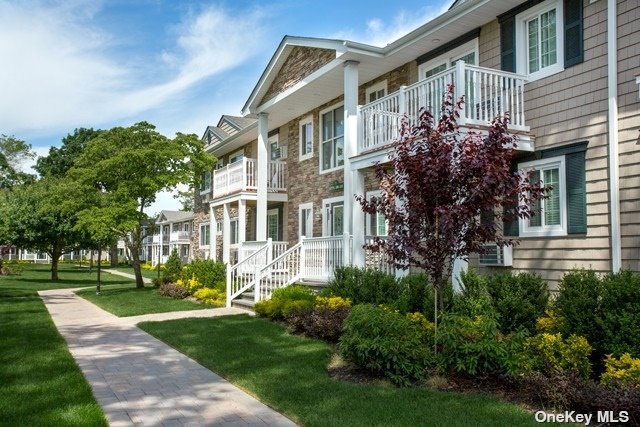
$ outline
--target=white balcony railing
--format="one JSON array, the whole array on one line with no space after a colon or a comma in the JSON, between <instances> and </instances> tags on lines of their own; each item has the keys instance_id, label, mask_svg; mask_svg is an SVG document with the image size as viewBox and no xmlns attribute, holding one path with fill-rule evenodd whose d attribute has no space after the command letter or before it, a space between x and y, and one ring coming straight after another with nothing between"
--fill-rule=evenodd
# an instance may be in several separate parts
<instances>
[{"instance_id":1,"label":"white balcony railing","mask_svg":"<svg viewBox=\"0 0 640 427\"><path fill-rule=\"evenodd\" d=\"M191 233L187 231L174 231L176 232L171 232L170 237L170 242L184 242L188 243L190 241Z\"/></svg>"},{"instance_id":2,"label":"white balcony railing","mask_svg":"<svg viewBox=\"0 0 640 427\"><path fill-rule=\"evenodd\" d=\"M449 84L453 84L455 88L454 101L464 95L464 104L458 121L459 125L486 126L496 117L509 113L510 117L509 129L515 131L528 131L524 116L524 85L527 81L526 76L467 64L459 60L456 66L409 86L402 86L400 90L361 107L359 117L361 129L361 137L358 143L358 154L390 144L399 134L401 118L406 114L411 124L417 123L420 108L426 108L432 112L436 120L440 117L443 97Z\"/></svg>"},{"instance_id":3,"label":"white balcony railing","mask_svg":"<svg viewBox=\"0 0 640 427\"><path fill-rule=\"evenodd\" d=\"M213 197L215 198L241 191L257 191L257 173L258 165L256 159L244 158L215 171L213 179ZM267 173L267 190L271 192L277 192L286 191L286 162L278 160L269 162Z\"/></svg>"}]
</instances>

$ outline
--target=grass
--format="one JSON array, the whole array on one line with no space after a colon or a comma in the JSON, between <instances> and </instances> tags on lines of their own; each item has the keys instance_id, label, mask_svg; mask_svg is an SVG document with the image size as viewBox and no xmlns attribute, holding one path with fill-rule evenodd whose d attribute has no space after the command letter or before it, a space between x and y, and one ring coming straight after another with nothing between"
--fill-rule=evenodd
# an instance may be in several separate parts
<instances>
[{"instance_id":1,"label":"grass","mask_svg":"<svg viewBox=\"0 0 640 427\"><path fill-rule=\"evenodd\" d=\"M0 425L77 426L105 426L106 422L102 410L95 400L89 386L52 321L46 308L36 292L46 289L93 286L96 274L90 275L85 270L69 266L60 266L60 282L51 283L49 265L26 266L21 276L0 277ZM112 284L124 283L125 279L115 277L105 282Z\"/></svg>"},{"instance_id":2,"label":"grass","mask_svg":"<svg viewBox=\"0 0 640 427\"><path fill-rule=\"evenodd\" d=\"M129 266L119 266L114 268L108 267L104 269L109 270L114 270L130 274L132 274L133 276L134 272L133 267ZM158 276L156 269L152 271L141 269L141 273L144 278L153 279L157 278Z\"/></svg>"},{"instance_id":3,"label":"grass","mask_svg":"<svg viewBox=\"0 0 640 427\"><path fill-rule=\"evenodd\" d=\"M383 384L369 385L345 383L331 379L326 372L332 351L329 345L319 341L289 334L280 326L262 319L245 316L226 317L141 323L140 327L244 389L297 422L307 426L361 425L365 426L450 425L488 426L503 425L536 425L533 415L516 406L487 395L438 392L421 388L397 388Z\"/></svg>"},{"instance_id":4,"label":"grass","mask_svg":"<svg viewBox=\"0 0 640 427\"><path fill-rule=\"evenodd\" d=\"M136 289L132 283L125 286L109 287L102 290L100 295L96 295L94 288L78 291L77 294L105 310L119 317L124 317L155 313L161 313L175 311L194 310L212 308L212 306L200 304L185 300L180 300L167 297L160 295L157 288L149 286L141 289ZM104 276L119 277L106 274Z\"/></svg>"}]
</instances>

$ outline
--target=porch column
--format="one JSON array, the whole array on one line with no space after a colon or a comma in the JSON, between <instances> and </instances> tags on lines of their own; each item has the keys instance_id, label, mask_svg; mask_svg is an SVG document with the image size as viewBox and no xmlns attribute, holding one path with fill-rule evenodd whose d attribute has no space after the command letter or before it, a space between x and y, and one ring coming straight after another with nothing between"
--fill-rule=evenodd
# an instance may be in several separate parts
<instances>
[{"instance_id":1,"label":"porch column","mask_svg":"<svg viewBox=\"0 0 640 427\"><path fill-rule=\"evenodd\" d=\"M363 247L365 243L365 236L366 232L365 228L365 214L357 203L356 203L353 209L352 221L353 227L352 234L353 232L353 265L360 267L365 267L365 251ZM364 174L359 170L350 171L353 184L353 194L365 196L364 185Z\"/></svg>"},{"instance_id":2,"label":"porch column","mask_svg":"<svg viewBox=\"0 0 640 427\"><path fill-rule=\"evenodd\" d=\"M214 208L211 203L209 206L209 213L210 217L209 222L210 229L209 250L209 259L213 260L217 260L216 247L217 249L217 222L215 216Z\"/></svg>"},{"instance_id":3,"label":"porch column","mask_svg":"<svg viewBox=\"0 0 640 427\"><path fill-rule=\"evenodd\" d=\"M163 254L164 241L163 238L163 226L162 224L159 226L160 230L160 236L158 254L156 261L157 264L162 264Z\"/></svg>"},{"instance_id":4,"label":"porch column","mask_svg":"<svg viewBox=\"0 0 640 427\"><path fill-rule=\"evenodd\" d=\"M266 241L267 237L267 192L268 170L268 113L260 113L258 116L257 167L257 196L256 219L256 241Z\"/></svg>"},{"instance_id":5,"label":"porch column","mask_svg":"<svg viewBox=\"0 0 640 427\"><path fill-rule=\"evenodd\" d=\"M246 200L240 199L238 202L238 244L239 248L238 255L238 261L241 261L242 252L241 248L243 243L246 239Z\"/></svg>"},{"instance_id":6,"label":"porch column","mask_svg":"<svg viewBox=\"0 0 640 427\"><path fill-rule=\"evenodd\" d=\"M357 152L358 123L357 116L358 94L358 61L346 61L344 65L344 218L343 222L344 226L344 232L349 234L353 233L355 223L352 225L354 208L354 187L353 178L350 165L350 157L354 156Z\"/></svg>"},{"instance_id":7,"label":"porch column","mask_svg":"<svg viewBox=\"0 0 640 427\"><path fill-rule=\"evenodd\" d=\"M223 205L223 242L222 261L225 263L229 263L230 259L230 205L228 202Z\"/></svg>"}]
</instances>

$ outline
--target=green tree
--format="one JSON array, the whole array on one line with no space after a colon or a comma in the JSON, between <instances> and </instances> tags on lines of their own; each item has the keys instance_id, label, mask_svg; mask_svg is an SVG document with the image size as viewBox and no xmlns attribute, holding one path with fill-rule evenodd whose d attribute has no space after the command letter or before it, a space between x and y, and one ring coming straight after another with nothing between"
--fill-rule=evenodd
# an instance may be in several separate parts
<instances>
[{"instance_id":1,"label":"green tree","mask_svg":"<svg viewBox=\"0 0 640 427\"><path fill-rule=\"evenodd\" d=\"M23 162L36 157L29 144L12 136L0 135L0 189L6 189L13 186L33 181L34 176L20 171L20 167Z\"/></svg>"},{"instance_id":2,"label":"green tree","mask_svg":"<svg viewBox=\"0 0 640 427\"><path fill-rule=\"evenodd\" d=\"M47 253L51 259L51 280L58 281L58 261L63 254L68 253L86 245L89 239L85 232L77 228L77 218L75 212L69 210L67 206L69 195L62 180L50 177L35 182L31 184L16 186L11 190L0 194L0 235L5 241L18 247Z\"/></svg>"},{"instance_id":3,"label":"green tree","mask_svg":"<svg viewBox=\"0 0 640 427\"><path fill-rule=\"evenodd\" d=\"M102 131L91 128L78 128L74 130L73 134L69 134L63 138L61 147L51 147L47 156L39 157L34 168L42 177L48 176L64 177L74 164L75 160L84 150L88 142L92 139L96 138Z\"/></svg>"},{"instance_id":4,"label":"green tree","mask_svg":"<svg viewBox=\"0 0 640 427\"><path fill-rule=\"evenodd\" d=\"M75 165L70 171L70 177L80 183L88 191L92 191L96 196L96 202L78 214L81 223L93 223L98 222L111 229L125 244L131 254L137 287L142 288L144 284L140 268L140 250L143 240L146 236L144 224L150 219L144 210L154 202L157 192L173 190L180 183L194 185L195 177L205 170L211 169L215 159L205 152L202 143L197 136L178 133L172 140L157 132L151 123L141 122L128 127L116 127L102 133L88 142L84 151L76 160Z\"/></svg>"}]
</instances>

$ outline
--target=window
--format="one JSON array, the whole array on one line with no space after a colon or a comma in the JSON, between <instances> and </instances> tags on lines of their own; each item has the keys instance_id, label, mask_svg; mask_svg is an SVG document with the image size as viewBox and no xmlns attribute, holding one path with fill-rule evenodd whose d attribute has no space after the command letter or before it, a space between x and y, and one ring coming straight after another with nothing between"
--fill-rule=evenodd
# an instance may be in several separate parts
<instances>
[{"instance_id":1,"label":"window","mask_svg":"<svg viewBox=\"0 0 640 427\"><path fill-rule=\"evenodd\" d=\"M237 244L239 241L238 219L239 218L235 218L230 220L230 244Z\"/></svg>"},{"instance_id":2,"label":"window","mask_svg":"<svg viewBox=\"0 0 640 427\"><path fill-rule=\"evenodd\" d=\"M321 171L330 171L343 166L344 162L344 106L338 107L321 113Z\"/></svg>"},{"instance_id":3,"label":"window","mask_svg":"<svg viewBox=\"0 0 640 427\"><path fill-rule=\"evenodd\" d=\"M435 58L431 59L424 63L419 65L419 73L420 79L425 79L433 76L455 65L457 61L461 60L465 61L465 63L473 65L477 64L478 59L478 39L473 39Z\"/></svg>"},{"instance_id":4,"label":"window","mask_svg":"<svg viewBox=\"0 0 640 427\"><path fill-rule=\"evenodd\" d=\"M277 208L275 209L271 209L267 211L267 237L271 238L274 242L279 240L279 212Z\"/></svg>"},{"instance_id":5,"label":"window","mask_svg":"<svg viewBox=\"0 0 640 427\"><path fill-rule=\"evenodd\" d=\"M223 226L222 221L217 221L216 224L216 233L217 235L221 235L222 234Z\"/></svg>"},{"instance_id":6,"label":"window","mask_svg":"<svg viewBox=\"0 0 640 427\"><path fill-rule=\"evenodd\" d=\"M299 236L313 237L313 203L307 203L299 205Z\"/></svg>"},{"instance_id":7,"label":"window","mask_svg":"<svg viewBox=\"0 0 640 427\"><path fill-rule=\"evenodd\" d=\"M536 212L532 218L520 220L520 235L524 237L531 236L561 236L567 234L567 223L565 167L565 160L564 156L519 164L519 170L529 171L529 175L532 182L539 182L540 186L552 186L547 198L537 201L531 207Z\"/></svg>"},{"instance_id":8,"label":"window","mask_svg":"<svg viewBox=\"0 0 640 427\"><path fill-rule=\"evenodd\" d=\"M308 159L313 156L313 117L309 116L300 122L299 136L300 144L300 154L299 159L300 161Z\"/></svg>"},{"instance_id":9,"label":"window","mask_svg":"<svg viewBox=\"0 0 640 427\"><path fill-rule=\"evenodd\" d=\"M537 79L551 75L563 70L563 22L562 18L563 10L562 4L557 0L548 0L527 10L516 17L517 72L528 75L530 79Z\"/></svg>"},{"instance_id":10,"label":"window","mask_svg":"<svg viewBox=\"0 0 640 427\"><path fill-rule=\"evenodd\" d=\"M387 80L384 80L373 85L366 89L366 103L373 102L385 96L387 91Z\"/></svg>"},{"instance_id":11,"label":"window","mask_svg":"<svg viewBox=\"0 0 640 427\"><path fill-rule=\"evenodd\" d=\"M200 188L201 193L203 192L207 192L211 190L212 175L213 174L209 171L203 173L201 177Z\"/></svg>"},{"instance_id":12,"label":"window","mask_svg":"<svg viewBox=\"0 0 640 427\"><path fill-rule=\"evenodd\" d=\"M206 246L210 245L211 240L210 231L210 224L201 224L200 227L200 246Z\"/></svg>"},{"instance_id":13,"label":"window","mask_svg":"<svg viewBox=\"0 0 640 427\"><path fill-rule=\"evenodd\" d=\"M367 215L367 225L366 234L369 236L387 236L387 222L385 217L382 213L378 213L372 214ZM374 197L380 197L383 193L380 191L373 191L367 193L367 198Z\"/></svg>"},{"instance_id":14,"label":"window","mask_svg":"<svg viewBox=\"0 0 640 427\"><path fill-rule=\"evenodd\" d=\"M231 164L241 160L244 158L244 149L242 149L229 155L229 164Z\"/></svg>"}]
</instances>

